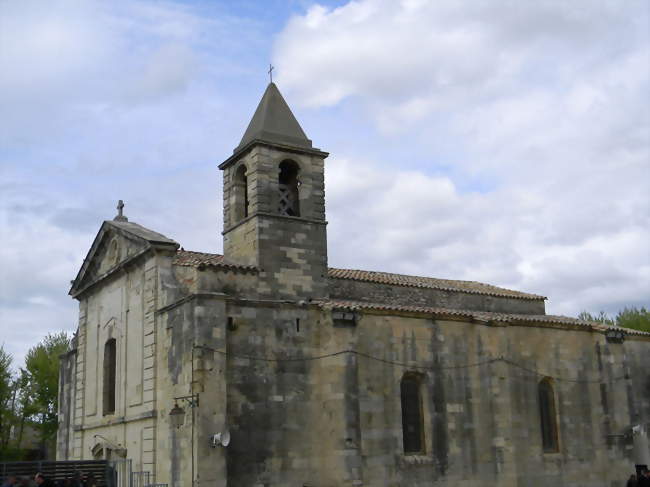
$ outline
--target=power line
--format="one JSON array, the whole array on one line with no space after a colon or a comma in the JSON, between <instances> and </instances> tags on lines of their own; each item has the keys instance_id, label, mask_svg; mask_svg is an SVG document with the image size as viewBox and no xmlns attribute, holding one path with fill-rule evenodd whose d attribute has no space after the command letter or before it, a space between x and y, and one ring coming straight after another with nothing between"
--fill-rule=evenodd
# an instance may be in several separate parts
<instances>
[{"instance_id":1,"label":"power line","mask_svg":"<svg viewBox=\"0 0 650 487\"><path fill-rule=\"evenodd\" d=\"M465 364L445 366L427 365L420 365L409 363L390 360L378 357L362 352L356 350L348 349L322 355L303 357L290 357L278 358L264 357L242 354L237 354L204 346L197 346L195 348L205 349L219 354L226 357L271 363L283 363L310 362L348 354L364 358L389 365L411 369L426 370L435 372L445 370L452 370L473 368L500 362L516 368L539 377L545 377L564 382L579 383L595 383L612 382L629 379L628 375L599 379L575 379L547 374L521 364L503 356L495 357L475 362Z\"/></svg>"}]
</instances>

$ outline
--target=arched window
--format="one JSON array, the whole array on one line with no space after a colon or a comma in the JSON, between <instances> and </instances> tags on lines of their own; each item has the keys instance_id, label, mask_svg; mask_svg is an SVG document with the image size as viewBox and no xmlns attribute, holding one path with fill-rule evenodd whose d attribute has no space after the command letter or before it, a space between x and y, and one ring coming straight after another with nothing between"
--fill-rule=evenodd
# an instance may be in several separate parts
<instances>
[{"instance_id":1,"label":"arched window","mask_svg":"<svg viewBox=\"0 0 650 487\"><path fill-rule=\"evenodd\" d=\"M400 384L402 419L403 444L404 454L419 454L424 453L424 433L422 407L422 401L420 392L421 380L420 375L407 373L402 379Z\"/></svg>"},{"instance_id":2,"label":"arched window","mask_svg":"<svg viewBox=\"0 0 650 487\"><path fill-rule=\"evenodd\" d=\"M105 343L103 365L103 414L106 415L115 413L116 383L116 339L110 339Z\"/></svg>"},{"instance_id":3,"label":"arched window","mask_svg":"<svg viewBox=\"0 0 650 487\"><path fill-rule=\"evenodd\" d=\"M249 216L249 204L248 191L247 170L246 166L242 165L237 170L235 176L235 182L233 187L234 193L235 220L237 221Z\"/></svg>"},{"instance_id":4,"label":"arched window","mask_svg":"<svg viewBox=\"0 0 650 487\"><path fill-rule=\"evenodd\" d=\"M299 199L299 188L300 182L298 178L299 172L299 167L294 161L286 160L279 164L279 206L278 210L281 215L294 216L300 216Z\"/></svg>"},{"instance_id":5,"label":"arched window","mask_svg":"<svg viewBox=\"0 0 650 487\"><path fill-rule=\"evenodd\" d=\"M540 419L543 450L546 452L555 452L559 451L555 401L555 396L552 381L548 378L543 378L538 385L538 393L540 412Z\"/></svg>"}]
</instances>

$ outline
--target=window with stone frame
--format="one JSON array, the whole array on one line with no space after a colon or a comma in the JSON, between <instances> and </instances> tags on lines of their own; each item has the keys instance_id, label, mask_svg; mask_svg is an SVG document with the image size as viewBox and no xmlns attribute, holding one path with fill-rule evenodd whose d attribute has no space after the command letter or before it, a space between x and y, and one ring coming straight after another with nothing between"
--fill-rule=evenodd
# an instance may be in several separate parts
<instances>
[{"instance_id":1,"label":"window with stone frame","mask_svg":"<svg viewBox=\"0 0 650 487\"><path fill-rule=\"evenodd\" d=\"M235 221L238 221L249 216L249 201L248 192L247 169L245 165L241 165L236 171L233 187L234 197L234 205Z\"/></svg>"},{"instance_id":2,"label":"window with stone frame","mask_svg":"<svg viewBox=\"0 0 650 487\"><path fill-rule=\"evenodd\" d=\"M405 454L423 454L425 449L423 416L421 390L422 380L422 376L414 373L408 373L403 376L400 385L402 421L403 447Z\"/></svg>"},{"instance_id":3,"label":"window with stone frame","mask_svg":"<svg viewBox=\"0 0 650 487\"><path fill-rule=\"evenodd\" d=\"M550 378L543 378L538 385L538 395L540 414L540 421L542 441L543 451L547 453L559 452L558 435L556 413L554 388Z\"/></svg>"},{"instance_id":4,"label":"window with stone frame","mask_svg":"<svg viewBox=\"0 0 650 487\"><path fill-rule=\"evenodd\" d=\"M112 338L105 342L103 362L103 414L107 415L115 413L116 396L116 340Z\"/></svg>"},{"instance_id":5,"label":"window with stone frame","mask_svg":"<svg viewBox=\"0 0 650 487\"><path fill-rule=\"evenodd\" d=\"M299 168L298 164L290 160L283 160L279 166L279 176L278 181L279 197L278 214L288 216L300 216L299 185L300 187L299 172Z\"/></svg>"}]
</instances>

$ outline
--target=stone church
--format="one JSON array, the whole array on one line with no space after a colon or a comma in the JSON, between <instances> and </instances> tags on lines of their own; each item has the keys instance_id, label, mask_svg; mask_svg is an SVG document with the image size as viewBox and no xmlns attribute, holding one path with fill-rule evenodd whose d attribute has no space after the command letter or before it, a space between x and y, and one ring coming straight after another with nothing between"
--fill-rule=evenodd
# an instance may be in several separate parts
<instances>
[{"instance_id":1,"label":"stone church","mask_svg":"<svg viewBox=\"0 0 650 487\"><path fill-rule=\"evenodd\" d=\"M223 171L223 255L184 250L176 241L127 219L120 205L117 217L102 224L69 293L79 304L79 322L73 348L62 358L57 459L129 458L135 470L149 472L156 482L174 487L331 487L350 486L395 487L442 486L449 487L622 486L637 464L649 462L645 428L650 419L650 334L612 329L593 323L545 314L545 297L482 283L328 267L324 175L327 153L313 146L274 83L270 83L234 153L218 167Z\"/></svg>"}]
</instances>

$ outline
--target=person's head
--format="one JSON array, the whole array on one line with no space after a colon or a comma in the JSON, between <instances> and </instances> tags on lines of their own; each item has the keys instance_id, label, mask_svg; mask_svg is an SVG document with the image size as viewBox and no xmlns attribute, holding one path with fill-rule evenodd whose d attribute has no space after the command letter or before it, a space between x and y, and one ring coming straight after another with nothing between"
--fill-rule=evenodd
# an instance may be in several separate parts
<instances>
[{"instance_id":1,"label":"person's head","mask_svg":"<svg viewBox=\"0 0 650 487\"><path fill-rule=\"evenodd\" d=\"M13 486L13 485L17 485L17 477L13 475L9 475L11 476L8 476L5 482L7 484Z\"/></svg>"},{"instance_id":2,"label":"person's head","mask_svg":"<svg viewBox=\"0 0 650 487\"><path fill-rule=\"evenodd\" d=\"M35 475L34 479L37 485L40 485L44 483L45 482L45 478L42 473L41 474L40 472Z\"/></svg>"}]
</instances>

